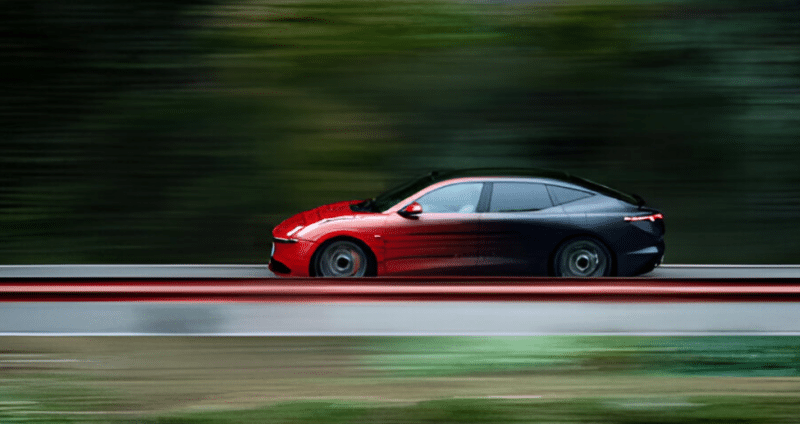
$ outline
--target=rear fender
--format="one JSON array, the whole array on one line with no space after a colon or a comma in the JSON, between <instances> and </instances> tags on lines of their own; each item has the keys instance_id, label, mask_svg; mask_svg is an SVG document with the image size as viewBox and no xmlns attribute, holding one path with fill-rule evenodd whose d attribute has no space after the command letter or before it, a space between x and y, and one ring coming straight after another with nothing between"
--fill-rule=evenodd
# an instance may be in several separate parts
<instances>
[{"instance_id":1,"label":"rear fender","mask_svg":"<svg viewBox=\"0 0 800 424\"><path fill-rule=\"evenodd\" d=\"M553 249L548 258L548 276L555 276L555 270L554 266L556 254L561 247L572 240L580 238L589 238L603 245L610 253L611 267L609 276L617 276L618 272L617 267L618 259L615 251L612 249L607 241L595 234L586 233L582 234L575 234L565 238Z\"/></svg>"}]
</instances>

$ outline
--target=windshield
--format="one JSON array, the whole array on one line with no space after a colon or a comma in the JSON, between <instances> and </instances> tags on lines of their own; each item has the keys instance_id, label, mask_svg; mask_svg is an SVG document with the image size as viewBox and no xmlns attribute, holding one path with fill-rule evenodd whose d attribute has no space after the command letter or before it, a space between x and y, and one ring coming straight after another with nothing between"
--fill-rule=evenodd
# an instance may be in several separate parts
<instances>
[{"instance_id":1,"label":"windshield","mask_svg":"<svg viewBox=\"0 0 800 424\"><path fill-rule=\"evenodd\" d=\"M372 199L366 200L351 207L354 210L361 211L384 212L402 200L430 185L435 182L433 175L427 173L425 176L419 177L403 183L383 193Z\"/></svg>"}]
</instances>

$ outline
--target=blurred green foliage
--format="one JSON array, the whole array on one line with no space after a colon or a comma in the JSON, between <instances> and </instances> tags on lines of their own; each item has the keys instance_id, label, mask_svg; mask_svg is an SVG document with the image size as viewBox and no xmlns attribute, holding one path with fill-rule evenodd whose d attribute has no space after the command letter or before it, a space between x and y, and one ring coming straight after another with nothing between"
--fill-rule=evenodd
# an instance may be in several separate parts
<instances>
[{"instance_id":1,"label":"blurred green foliage","mask_svg":"<svg viewBox=\"0 0 800 424\"><path fill-rule=\"evenodd\" d=\"M302 424L309 423L354 423L375 424L388 422L400 424L465 423L522 423L537 424L589 422L615 424L700 424L714 422L745 424L770 423L791 423L799 408L792 398L750 398L729 396L720 398L708 397L641 399L624 399L613 401L593 399L504 400L488 399L455 399L393 404L371 404L363 402L288 402L265 408L237 411L219 411L178 413L141 421L147 424L187 424L265 422Z\"/></svg>"},{"instance_id":2,"label":"blurred green foliage","mask_svg":"<svg viewBox=\"0 0 800 424\"><path fill-rule=\"evenodd\" d=\"M720 336L684 337L660 336L402 337L99 337L0 337L3 378L0 388L0 422L5 423L376 423L528 423L797 423L798 412L800 336Z\"/></svg>"},{"instance_id":3,"label":"blurred green foliage","mask_svg":"<svg viewBox=\"0 0 800 424\"><path fill-rule=\"evenodd\" d=\"M452 0L131 1L122 3L96 0L2 0L0 60L0 260L4 263L266 263L272 227L290 214L330 201L370 197L402 178L434 168L533 166L566 170L642 196L667 214L667 263L798 263L800 207L800 7L796 1L743 2L694 0L652 1L465 2Z\"/></svg>"},{"instance_id":4,"label":"blurred green foliage","mask_svg":"<svg viewBox=\"0 0 800 424\"><path fill-rule=\"evenodd\" d=\"M568 375L579 373L583 375L643 375L656 377L695 376L755 377L800 377L799 337L711 336L696 337L604 336L595 337L575 336L493 337L414 337L366 338L367 347L360 348L363 352L358 361L367 369L392 378L453 376L463 375Z\"/></svg>"}]
</instances>

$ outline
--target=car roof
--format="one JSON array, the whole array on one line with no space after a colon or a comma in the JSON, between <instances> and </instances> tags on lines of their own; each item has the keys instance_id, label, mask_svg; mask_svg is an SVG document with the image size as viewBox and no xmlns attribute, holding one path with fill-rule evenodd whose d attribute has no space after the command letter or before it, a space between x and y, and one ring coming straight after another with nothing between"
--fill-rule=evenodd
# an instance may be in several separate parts
<instances>
[{"instance_id":1,"label":"car roof","mask_svg":"<svg viewBox=\"0 0 800 424\"><path fill-rule=\"evenodd\" d=\"M430 172L431 182L434 183L459 178L502 177L533 178L540 178L558 181L566 183L592 191L633 204L645 204L641 198L571 174L566 172L548 169L536 168L474 168L472 169L448 170L438 170Z\"/></svg>"},{"instance_id":2,"label":"car roof","mask_svg":"<svg viewBox=\"0 0 800 424\"><path fill-rule=\"evenodd\" d=\"M435 170L430 173L432 181L436 182L459 178L478 177L514 177L537 178L545 178L574 183L570 179L571 175L565 172L547 169L531 168L474 168L472 169L446 170Z\"/></svg>"}]
</instances>

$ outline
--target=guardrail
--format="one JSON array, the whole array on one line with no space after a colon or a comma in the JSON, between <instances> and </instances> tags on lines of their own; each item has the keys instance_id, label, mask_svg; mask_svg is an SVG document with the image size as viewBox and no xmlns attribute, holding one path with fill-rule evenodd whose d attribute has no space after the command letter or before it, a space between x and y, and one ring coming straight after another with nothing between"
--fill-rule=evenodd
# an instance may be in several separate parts
<instances>
[{"instance_id":1,"label":"guardrail","mask_svg":"<svg viewBox=\"0 0 800 424\"><path fill-rule=\"evenodd\" d=\"M56 279L0 279L0 302L175 301L202 302L333 302L384 301L526 301L648 302L800 302L800 279L733 279L659 280L640 278L561 279L545 278L420 278L319 279Z\"/></svg>"}]
</instances>

